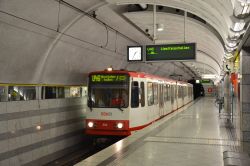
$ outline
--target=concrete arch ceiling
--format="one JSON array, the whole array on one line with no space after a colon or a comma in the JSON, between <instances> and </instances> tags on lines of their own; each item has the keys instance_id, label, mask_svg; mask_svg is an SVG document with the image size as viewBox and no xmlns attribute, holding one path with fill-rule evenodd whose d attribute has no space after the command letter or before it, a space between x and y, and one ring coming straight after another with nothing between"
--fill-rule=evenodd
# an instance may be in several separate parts
<instances>
[{"instance_id":1,"label":"concrete arch ceiling","mask_svg":"<svg viewBox=\"0 0 250 166\"><path fill-rule=\"evenodd\" d=\"M149 0L107 0L107 2L118 5L133 4L154 4L158 5L171 7L184 10L188 12L192 13L202 18L203 19L215 28L219 33L225 42L228 35L229 27L231 26L232 22L230 18L233 14L233 7L232 2L231 2L227 0L153 0L155 1Z\"/></svg>"},{"instance_id":2,"label":"concrete arch ceiling","mask_svg":"<svg viewBox=\"0 0 250 166\"><path fill-rule=\"evenodd\" d=\"M193 42L197 43L197 61L203 63L208 64L214 69L213 73L219 75L220 73L220 65L222 62L224 53L224 49L222 45L216 36L206 28L197 21L192 19L188 19L186 25L186 31L185 38L186 42ZM166 43L179 43L184 42L184 24L183 17L178 15L165 13L157 13L157 22L165 25L164 31L157 32L157 38L156 42L158 41ZM147 12L134 12L124 13L124 15L140 28L146 30L144 29L149 29L149 33L153 34L153 17L152 12L145 11Z\"/></svg>"},{"instance_id":3,"label":"concrete arch ceiling","mask_svg":"<svg viewBox=\"0 0 250 166\"><path fill-rule=\"evenodd\" d=\"M204 20L218 32L219 36L213 32L204 24L193 19L189 18L188 19L186 27L186 42L197 42L198 48L197 66L200 63L204 63L201 73L204 73L204 71L215 74L219 76L222 69L223 60L224 54L224 43L226 42L229 30L232 23L230 18L233 14L233 2L226 0L167 0L156 0L152 1L148 0L107 0L107 2L120 6L124 5L133 4L153 4L181 9L196 15ZM162 32L158 32L156 43L172 43L179 43L184 41L184 21L183 16L176 15L168 13L161 13L157 12L156 23L160 23L165 25L166 29ZM132 12L123 13L127 18L144 31L149 28L149 33L153 34L153 16L152 12L142 11ZM189 62L184 64L188 65L192 69ZM205 71L204 68L208 68Z\"/></svg>"},{"instance_id":4,"label":"concrete arch ceiling","mask_svg":"<svg viewBox=\"0 0 250 166\"><path fill-rule=\"evenodd\" d=\"M126 45L135 45L136 43L124 37L109 29L107 33L105 26L96 23L93 19L83 16L83 14L66 5L60 5L60 16L58 20L59 4L57 0L35 0L17 1L2 0L0 3L0 17L1 43L0 47L2 51L0 55L0 82L13 83L37 83L70 84L77 84L83 82L82 76L90 71L102 69L108 65L112 64L116 68L126 68L130 70L139 70L164 76L168 76L174 73L183 75L183 79L190 79L193 72L198 73L192 67L193 63L185 62L183 66L180 62L173 63L137 64L128 64L126 61ZM70 0L64 0L86 12L95 10L99 19L141 44L153 44L150 40L119 13L116 13L113 9L118 6L111 4L118 2L109 0L105 1L101 0L82 1ZM195 33L189 32L187 39L191 41L198 41L199 55L195 64L197 68L208 73L219 73L220 69L218 64L222 60L223 46L215 36L203 26L193 20L188 20L189 24L187 29L191 30L195 25L201 37L199 39ZM225 39L223 26L230 24L226 18L220 16L213 20L218 27L218 32L222 31L221 36ZM183 19L174 15L162 15L172 20L173 26L183 24ZM172 41L183 39L183 31L175 32L179 29L171 29L178 35L171 37ZM183 2L166 0L161 3L169 2L178 6ZM198 6L189 6L192 13L198 13L198 11L192 12L191 9L198 8ZM130 3L146 2L147 1L136 1L125 2ZM196 2L201 5L206 2L201 2L192 0L192 2ZM230 7L220 10L230 13L228 9ZM59 32L56 31L60 22ZM141 23L141 26L146 26L146 24ZM222 1L217 3L220 5ZM191 72L187 67L191 68ZM119 1L121 3L126 1ZM106 41L108 35L108 42ZM88 42L96 44L89 44Z\"/></svg>"}]
</instances>

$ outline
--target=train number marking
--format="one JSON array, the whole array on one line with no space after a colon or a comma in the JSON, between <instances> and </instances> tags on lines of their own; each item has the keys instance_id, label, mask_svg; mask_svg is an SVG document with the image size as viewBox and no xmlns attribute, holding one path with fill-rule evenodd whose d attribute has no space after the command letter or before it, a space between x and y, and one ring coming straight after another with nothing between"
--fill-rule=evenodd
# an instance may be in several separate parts
<instances>
[{"instance_id":1,"label":"train number marking","mask_svg":"<svg viewBox=\"0 0 250 166\"><path fill-rule=\"evenodd\" d=\"M102 126L107 127L109 125L107 123L103 123Z\"/></svg>"},{"instance_id":2,"label":"train number marking","mask_svg":"<svg viewBox=\"0 0 250 166\"><path fill-rule=\"evenodd\" d=\"M112 116L112 113L110 112L101 112L101 116Z\"/></svg>"}]
</instances>

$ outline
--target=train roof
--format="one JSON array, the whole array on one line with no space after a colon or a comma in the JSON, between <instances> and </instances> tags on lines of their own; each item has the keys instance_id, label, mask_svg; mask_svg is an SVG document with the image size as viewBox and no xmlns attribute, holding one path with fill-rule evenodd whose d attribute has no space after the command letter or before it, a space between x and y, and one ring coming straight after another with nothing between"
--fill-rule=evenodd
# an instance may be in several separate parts
<instances>
[{"instance_id":1,"label":"train roof","mask_svg":"<svg viewBox=\"0 0 250 166\"><path fill-rule=\"evenodd\" d=\"M96 71L89 73L89 75L96 74L127 74L132 77L139 78L147 78L160 80L169 82L173 83L178 82L180 84L188 84L192 85L191 84L183 81L174 80L166 77L163 77L159 76L146 73L142 72L133 71L121 70L114 70L110 71L106 70L101 70L103 71Z\"/></svg>"}]
</instances>

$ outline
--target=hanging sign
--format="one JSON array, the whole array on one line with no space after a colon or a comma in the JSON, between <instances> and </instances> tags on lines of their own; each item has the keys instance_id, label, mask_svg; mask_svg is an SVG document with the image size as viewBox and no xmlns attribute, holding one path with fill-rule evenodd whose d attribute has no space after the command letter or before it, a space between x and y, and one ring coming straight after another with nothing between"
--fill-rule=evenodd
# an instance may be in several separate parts
<instances>
[{"instance_id":1,"label":"hanging sign","mask_svg":"<svg viewBox=\"0 0 250 166\"><path fill-rule=\"evenodd\" d=\"M185 43L183 44L176 44L158 45L147 45L146 48L146 61L156 61L169 60L182 61L191 60L195 60L196 56L196 43Z\"/></svg>"}]
</instances>

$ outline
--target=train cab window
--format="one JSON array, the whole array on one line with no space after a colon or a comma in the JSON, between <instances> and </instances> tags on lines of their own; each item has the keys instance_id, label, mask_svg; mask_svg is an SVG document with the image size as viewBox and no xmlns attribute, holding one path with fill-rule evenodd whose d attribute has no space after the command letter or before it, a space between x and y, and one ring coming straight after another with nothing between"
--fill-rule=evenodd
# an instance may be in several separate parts
<instances>
[{"instance_id":1,"label":"train cab window","mask_svg":"<svg viewBox=\"0 0 250 166\"><path fill-rule=\"evenodd\" d=\"M132 83L131 90L131 107L134 108L139 107L139 83L137 81L133 81Z\"/></svg>"},{"instance_id":2,"label":"train cab window","mask_svg":"<svg viewBox=\"0 0 250 166\"><path fill-rule=\"evenodd\" d=\"M144 82L142 82L140 83L141 93L141 107L144 107L145 105L145 91Z\"/></svg>"},{"instance_id":3,"label":"train cab window","mask_svg":"<svg viewBox=\"0 0 250 166\"><path fill-rule=\"evenodd\" d=\"M158 84L157 83L153 83L153 89L154 103L155 105L158 104Z\"/></svg>"},{"instance_id":4,"label":"train cab window","mask_svg":"<svg viewBox=\"0 0 250 166\"><path fill-rule=\"evenodd\" d=\"M154 101L153 94L153 83L149 82L147 84L147 98L148 106L149 106L153 105Z\"/></svg>"}]
</instances>

